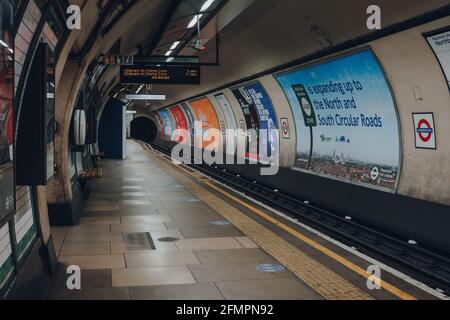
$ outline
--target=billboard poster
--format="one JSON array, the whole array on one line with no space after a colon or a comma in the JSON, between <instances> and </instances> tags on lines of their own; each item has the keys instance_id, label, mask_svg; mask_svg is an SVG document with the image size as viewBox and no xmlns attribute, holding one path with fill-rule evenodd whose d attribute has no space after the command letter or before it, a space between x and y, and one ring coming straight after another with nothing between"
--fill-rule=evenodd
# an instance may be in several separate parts
<instances>
[{"instance_id":1,"label":"billboard poster","mask_svg":"<svg viewBox=\"0 0 450 320\"><path fill-rule=\"evenodd\" d=\"M164 122L162 118L161 117L158 112L156 112L154 113L157 120L159 124L160 134L161 132L161 138L164 138L165 136Z\"/></svg>"},{"instance_id":2,"label":"billboard poster","mask_svg":"<svg viewBox=\"0 0 450 320\"><path fill-rule=\"evenodd\" d=\"M47 141L47 180L49 180L54 176L55 168L55 105L55 79L54 58L53 54L50 49L46 49L48 50L48 60L47 73L47 86L46 84L47 92L46 114L45 116L47 136L46 143Z\"/></svg>"},{"instance_id":3,"label":"billboard poster","mask_svg":"<svg viewBox=\"0 0 450 320\"><path fill-rule=\"evenodd\" d=\"M14 57L13 50L14 46L13 41L13 19L14 1L9 0L0 2L0 38L3 43L0 47L0 220L10 213L14 208L14 188L13 165L13 105L14 83Z\"/></svg>"},{"instance_id":4,"label":"billboard poster","mask_svg":"<svg viewBox=\"0 0 450 320\"><path fill-rule=\"evenodd\" d=\"M255 134L249 134L247 144L246 157L254 160L258 160L258 147L259 139L258 135L260 127L257 113L256 108L250 94L246 91L244 87L232 89L232 92L235 96L239 103L242 109L244 114L244 118L247 130L254 130Z\"/></svg>"},{"instance_id":5,"label":"billboard poster","mask_svg":"<svg viewBox=\"0 0 450 320\"><path fill-rule=\"evenodd\" d=\"M450 27L443 31L438 31L433 33L426 36L428 42L435 54L442 68L448 84L450 90Z\"/></svg>"},{"instance_id":6,"label":"billboard poster","mask_svg":"<svg viewBox=\"0 0 450 320\"><path fill-rule=\"evenodd\" d=\"M177 130L186 130L186 133L189 129L188 128L188 124L185 116L183 112L180 107L181 106L174 106L169 109L175 121L175 125ZM187 134L185 135L179 135L176 140L180 143L186 143L187 141Z\"/></svg>"},{"instance_id":7,"label":"billboard poster","mask_svg":"<svg viewBox=\"0 0 450 320\"><path fill-rule=\"evenodd\" d=\"M192 139L194 138L195 130L195 118L189 106L185 103L181 103L181 106L183 110L187 117L191 138Z\"/></svg>"},{"instance_id":8,"label":"billboard poster","mask_svg":"<svg viewBox=\"0 0 450 320\"><path fill-rule=\"evenodd\" d=\"M258 134L256 138L259 143L263 149L262 155L272 156L277 151L278 129L277 118L271 101L266 91L258 81L232 90L234 94L239 102L244 113L247 124L247 128L258 130ZM250 147L248 157L254 159L259 159L257 146ZM265 130L265 134L260 137L259 132L260 129Z\"/></svg>"},{"instance_id":9,"label":"billboard poster","mask_svg":"<svg viewBox=\"0 0 450 320\"><path fill-rule=\"evenodd\" d=\"M387 191L395 191L399 174L400 158L400 143L398 117L393 96L382 69L373 53L368 49L353 54L304 68L275 75L289 101L295 118L297 134L297 150L295 168L330 178Z\"/></svg>"},{"instance_id":10,"label":"billboard poster","mask_svg":"<svg viewBox=\"0 0 450 320\"><path fill-rule=\"evenodd\" d=\"M208 136L207 130L211 129L215 129L220 130L220 126L218 118L214 108L208 98L202 98L202 99L189 102L195 114L198 121L202 122L202 135L203 139L201 147L206 148L213 145L218 142L211 138L213 137Z\"/></svg>"},{"instance_id":11,"label":"billboard poster","mask_svg":"<svg viewBox=\"0 0 450 320\"><path fill-rule=\"evenodd\" d=\"M173 124L169 114L166 110L160 110L159 113L164 124L165 137L169 139L170 142L174 130L173 128Z\"/></svg>"},{"instance_id":12,"label":"billboard poster","mask_svg":"<svg viewBox=\"0 0 450 320\"><path fill-rule=\"evenodd\" d=\"M225 95L221 93L221 94L216 95L214 96L216 100L225 114L225 119L227 123L227 128L233 130L237 129L237 125L235 116L231 106Z\"/></svg>"}]
</instances>

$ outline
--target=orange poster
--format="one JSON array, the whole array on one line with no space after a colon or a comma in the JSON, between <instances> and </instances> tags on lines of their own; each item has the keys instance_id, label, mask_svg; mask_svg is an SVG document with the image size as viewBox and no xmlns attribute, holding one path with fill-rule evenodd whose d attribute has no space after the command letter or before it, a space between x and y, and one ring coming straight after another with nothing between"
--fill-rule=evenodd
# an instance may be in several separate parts
<instances>
[{"instance_id":1,"label":"orange poster","mask_svg":"<svg viewBox=\"0 0 450 320\"><path fill-rule=\"evenodd\" d=\"M219 121L216 113L211 103L208 98L203 98L199 100L191 101L190 104L196 116L197 120L202 122L202 127L203 131L202 136L203 136L202 147L205 148L213 144L214 142L214 138L208 136L207 130L211 129L215 129L220 130Z\"/></svg>"}]
</instances>

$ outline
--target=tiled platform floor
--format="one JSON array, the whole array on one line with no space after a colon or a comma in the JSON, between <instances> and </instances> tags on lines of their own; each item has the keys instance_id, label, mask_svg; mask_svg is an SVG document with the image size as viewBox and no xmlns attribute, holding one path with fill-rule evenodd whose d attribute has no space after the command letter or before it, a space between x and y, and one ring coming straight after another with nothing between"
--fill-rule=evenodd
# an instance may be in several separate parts
<instances>
[{"instance_id":1,"label":"tiled platform floor","mask_svg":"<svg viewBox=\"0 0 450 320\"><path fill-rule=\"evenodd\" d=\"M277 273L265 273L257 271L257 264L278 263L232 225L211 225L215 221L224 221L223 217L207 206L151 161L139 147L129 142L127 161L101 161L104 177L92 183L92 194L87 202L80 225L68 228L52 228L59 261L61 265L51 292L50 299L215 299L322 299L319 295L288 271ZM77 265L82 269L81 280L82 290L68 290L66 284L67 277L65 265ZM125 242L126 234L148 233L155 248L135 246ZM159 241L168 237L179 239L173 242Z\"/></svg>"}]
</instances>

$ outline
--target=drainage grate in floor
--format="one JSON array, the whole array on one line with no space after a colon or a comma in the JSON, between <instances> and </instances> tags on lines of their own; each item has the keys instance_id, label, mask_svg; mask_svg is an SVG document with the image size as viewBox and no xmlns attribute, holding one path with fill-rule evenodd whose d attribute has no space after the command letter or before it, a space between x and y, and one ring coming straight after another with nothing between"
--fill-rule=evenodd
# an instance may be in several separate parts
<instances>
[{"instance_id":1,"label":"drainage grate in floor","mask_svg":"<svg viewBox=\"0 0 450 320\"><path fill-rule=\"evenodd\" d=\"M124 233L124 241L128 250L156 250L156 247L152 238L149 232L144 232L146 233Z\"/></svg>"}]
</instances>

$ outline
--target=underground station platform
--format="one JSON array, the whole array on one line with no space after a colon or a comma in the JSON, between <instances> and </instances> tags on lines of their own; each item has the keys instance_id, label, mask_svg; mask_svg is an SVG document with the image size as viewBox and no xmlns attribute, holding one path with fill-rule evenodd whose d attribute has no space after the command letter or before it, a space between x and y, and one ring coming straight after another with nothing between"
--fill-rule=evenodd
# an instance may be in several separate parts
<instances>
[{"instance_id":1,"label":"underground station platform","mask_svg":"<svg viewBox=\"0 0 450 320\"><path fill-rule=\"evenodd\" d=\"M47 309L66 302L74 313L86 311L84 306L95 303L118 315L138 306L169 318L284 319L301 309L338 315L341 307L345 316L357 303L371 311L388 303L415 313L421 307L445 307L450 297L450 73L450 4L448 0L347 1L249 0L15 0L0 1L0 309L35 310L26 304Z\"/></svg>"}]
</instances>

